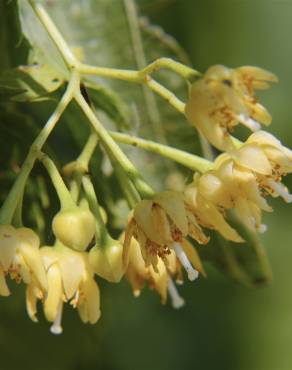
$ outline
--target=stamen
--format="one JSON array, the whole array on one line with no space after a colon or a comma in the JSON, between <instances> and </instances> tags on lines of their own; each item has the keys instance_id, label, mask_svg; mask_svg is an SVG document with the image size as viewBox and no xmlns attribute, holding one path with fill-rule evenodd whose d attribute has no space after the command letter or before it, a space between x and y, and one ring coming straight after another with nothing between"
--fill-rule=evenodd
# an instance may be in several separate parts
<instances>
[{"instance_id":1,"label":"stamen","mask_svg":"<svg viewBox=\"0 0 292 370\"><path fill-rule=\"evenodd\" d=\"M60 299L60 302L58 308L57 314L52 326L50 328L51 333L58 335L62 333L63 331L61 324L62 316L63 307L63 303Z\"/></svg>"},{"instance_id":2,"label":"stamen","mask_svg":"<svg viewBox=\"0 0 292 370\"><path fill-rule=\"evenodd\" d=\"M185 269L187 271L188 277L190 281L194 281L199 275L198 271L193 268L187 256L179 243L175 242L172 245L177 257L180 261L182 265Z\"/></svg>"},{"instance_id":3,"label":"stamen","mask_svg":"<svg viewBox=\"0 0 292 370\"><path fill-rule=\"evenodd\" d=\"M290 194L286 187L282 183L269 179L267 182L270 187L275 193L279 195L288 203L292 202L292 194Z\"/></svg>"},{"instance_id":4,"label":"stamen","mask_svg":"<svg viewBox=\"0 0 292 370\"><path fill-rule=\"evenodd\" d=\"M182 307L185 303L184 299L180 296L173 281L171 277L169 275L168 284L168 292L172 301L172 304L173 308L178 309Z\"/></svg>"},{"instance_id":5,"label":"stamen","mask_svg":"<svg viewBox=\"0 0 292 370\"><path fill-rule=\"evenodd\" d=\"M250 130L254 132L259 130L261 129L261 125L258 122L251 118L241 113L242 114L237 115L238 120L244 125L250 129Z\"/></svg>"},{"instance_id":6,"label":"stamen","mask_svg":"<svg viewBox=\"0 0 292 370\"><path fill-rule=\"evenodd\" d=\"M251 216L247 218L250 224L251 228L255 231L256 231L260 233L265 233L267 230L267 225L263 224L257 225L256 220L253 216Z\"/></svg>"},{"instance_id":7,"label":"stamen","mask_svg":"<svg viewBox=\"0 0 292 370\"><path fill-rule=\"evenodd\" d=\"M258 232L261 233L261 234L266 232L268 227L267 226L266 224L261 224L257 229Z\"/></svg>"}]
</instances>

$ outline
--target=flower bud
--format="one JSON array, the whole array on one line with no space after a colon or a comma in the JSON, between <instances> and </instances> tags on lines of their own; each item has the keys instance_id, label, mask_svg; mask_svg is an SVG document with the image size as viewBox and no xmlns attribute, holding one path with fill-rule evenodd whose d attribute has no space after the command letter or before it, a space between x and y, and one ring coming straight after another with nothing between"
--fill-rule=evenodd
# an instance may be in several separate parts
<instances>
[{"instance_id":1,"label":"flower bud","mask_svg":"<svg viewBox=\"0 0 292 370\"><path fill-rule=\"evenodd\" d=\"M110 239L106 246L102 247L96 246L90 250L89 255L89 261L92 267L97 274L103 278L111 282L119 282L124 274L125 270L125 267L123 263L123 247L121 243L116 240Z\"/></svg>"},{"instance_id":2,"label":"flower bud","mask_svg":"<svg viewBox=\"0 0 292 370\"><path fill-rule=\"evenodd\" d=\"M80 251L84 251L87 247L93 238L95 233L95 219L93 215L89 210L77 208L78 209L74 209L62 211L56 214L53 220L52 227L55 236L59 240L66 246L73 249Z\"/></svg>"}]
</instances>

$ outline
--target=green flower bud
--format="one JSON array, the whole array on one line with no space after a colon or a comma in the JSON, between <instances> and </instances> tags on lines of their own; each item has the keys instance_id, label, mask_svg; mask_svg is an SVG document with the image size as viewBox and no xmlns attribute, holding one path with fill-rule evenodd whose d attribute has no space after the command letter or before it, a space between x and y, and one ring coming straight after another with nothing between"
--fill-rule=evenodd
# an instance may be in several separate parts
<instances>
[{"instance_id":1,"label":"green flower bud","mask_svg":"<svg viewBox=\"0 0 292 370\"><path fill-rule=\"evenodd\" d=\"M52 225L53 232L57 239L61 241L64 245L72 249L79 251L84 251L87 247L93 238L95 233L96 224L95 219L93 215L89 210L77 208L75 209L61 211L55 215Z\"/></svg>"},{"instance_id":2,"label":"green flower bud","mask_svg":"<svg viewBox=\"0 0 292 370\"><path fill-rule=\"evenodd\" d=\"M96 274L107 280L111 282L119 282L124 274L125 272L125 268L122 257L123 253L123 247L121 243L117 240L109 239L108 243L103 247L96 246L90 250L89 255L89 261L92 267Z\"/></svg>"}]
</instances>

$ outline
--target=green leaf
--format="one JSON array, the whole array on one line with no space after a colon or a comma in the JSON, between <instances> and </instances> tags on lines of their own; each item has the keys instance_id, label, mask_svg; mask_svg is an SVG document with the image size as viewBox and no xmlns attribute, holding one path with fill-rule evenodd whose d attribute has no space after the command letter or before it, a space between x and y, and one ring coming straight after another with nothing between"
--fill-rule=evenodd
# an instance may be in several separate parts
<instances>
[{"instance_id":1,"label":"green leaf","mask_svg":"<svg viewBox=\"0 0 292 370\"><path fill-rule=\"evenodd\" d=\"M112 89L99 84L90 82L86 82L85 85L88 92L91 100L95 107L105 112L113 121L119 129L125 129L129 128L130 112L128 107L119 95L115 93Z\"/></svg>"},{"instance_id":2,"label":"green leaf","mask_svg":"<svg viewBox=\"0 0 292 370\"><path fill-rule=\"evenodd\" d=\"M17 68L10 70L6 70L0 77L0 95L2 100L26 101L33 101L47 99L49 94L59 89L64 82L62 76L58 76L55 70L54 70L48 65L39 65L26 66L20 66Z\"/></svg>"},{"instance_id":3,"label":"green leaf","mask_svg":"<svg viewBox=\"0 0 292 370\"><path fill-rule=\"evenodd\" d=\"M0 81L0 103L2 102L6 102L10 100L18 95L23 93L26 91L25 89L13 84L6 84L1 81L1 78Z\"/></svg>"},{"instance_id":4,"label":"green leaf","mask_svg":"<svg viewBox=\"0 0 292 370\"><path fill-rule=\"evenodd\" d=\"M2 0L0 3L0 52L1 56L0 61L0 74L4 69L12 68L18 65L26 62L29 50L29 44L23 35L21 30L18 13L18 5L17 0Z\"/></svg>"}]
</instances>

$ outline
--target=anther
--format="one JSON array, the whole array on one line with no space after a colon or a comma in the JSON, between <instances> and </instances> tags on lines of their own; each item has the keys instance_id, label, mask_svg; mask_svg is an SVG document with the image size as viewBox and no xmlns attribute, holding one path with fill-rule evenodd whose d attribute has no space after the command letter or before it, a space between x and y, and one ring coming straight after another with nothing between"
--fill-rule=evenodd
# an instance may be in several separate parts
<instances>
[{"instance_id":1,"label":"anther","mask_svg":"<svg viewBox=\"0 0 292 370\"><path fill-rule=\"evenodd\" d=\"M177 257L187 272L189 280L192 281L193 281L197 278L199 274L198 271L193 268L187 256L179 243L174 242L172 245Z\"/></svg>"},{"instance_id":2,"label":"anther","mask_svg":"<svg viewBox=\"0 0 292 370\"><path fill-rule=\"evenodd\" d=\"M261 129L261 125L258 122L242 113L238 115L237 116L238 120L244 125L252 131L254 132L259 130Z\"/></svg>"},{"instance_id":3,"label":"anther","mask_svg":"<svg viewBox=\"0 0 292 370\"><path fill-rule=\"evenodd\" d=\"M168 292L172 301L172 304L173 308L178 309L182 307L185 303L184 299L180 296L173 281L171 277L169 275L168 284Z\"/></svg>"},{"instance_id":4,"label":"anther","mask_svg":"<svg viewBox=\"0 0 292 370\"><path fill-rule=\"evenodd\" d=\"M267 180L268 185L275 193L279 195L288 203L292 202L292 194L289 193L287 189L283 184L270 179Z\"/></svg>"},{"instance_id":5,"label":"anther","mask_svg":"<svg viewBox=\"0 0 292 370\"><path fill-rule=\"evenodd\" d=\"M52 326L50 328L51 333L58 335L62 333L63 331L63 329L61 325L62 315L63 307L63 303L64 302L60 301L57 312L57 314Z\"/></svg>"}]
</instances>

